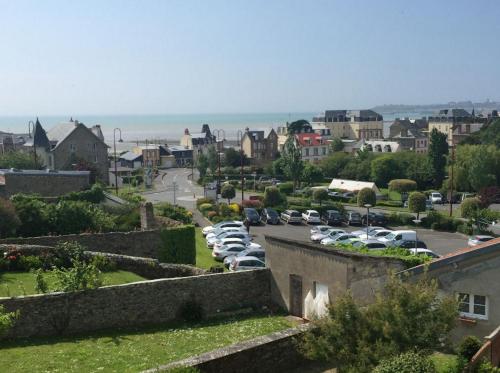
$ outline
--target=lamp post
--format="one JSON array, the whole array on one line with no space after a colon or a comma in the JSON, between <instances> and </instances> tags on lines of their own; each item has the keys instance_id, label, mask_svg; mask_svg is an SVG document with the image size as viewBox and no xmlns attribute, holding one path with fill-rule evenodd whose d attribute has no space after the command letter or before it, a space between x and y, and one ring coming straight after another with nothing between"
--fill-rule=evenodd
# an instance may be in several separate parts
<instances>
[{"instance_id":1,"label":"lamp post","mask_svg":"<svg viewBox=\"0 0 500 373\"><path fill-rule=\"evenodd\" d=\"M417 253L417 246L418 242L417 229L415 228L416 237L415 238L415 256ZM414 219L413 221L415 224L417 228L417 225L422 221L419 219Z\"/></svg>"},{"instance_id":2,"label":"lamp post","mask_svg":"<svg viewBox=\"0 0 500 373\"><path fill-rule=\"evenodd\" d=\"M221 129L217 129L212 132L216 136L217 148L218 174L218 178L216 194L218 195L221 190L221 167L220 150L223 149L223 143L225 139L225 131ZM221 145L218 144L220 143Z\"/></svg>"},{"instance_id":3,"label":"lamp post","mask_svg":"<svg viewBox=\"0 0 500 373\"><path fill-rule=\"evenodd\" d=\"M373 206L370 204L364 204L364 206L367 210L366 221L366 239L368 239L369 231L368 233L369 225L369 209Z\"/></svg>"},{"instance_id":4,"label":"lamp post","mask_svg":"<svg viewBox=\"0 0 500 373\"><path fill-rule=\"evenodd\" d=\"M36 148L34 134L35 136L35 124L34 122L30 120L28 123L28 126L29 138L33 138L33 145L34 160L35 166L34 164L35 169L37 165L37 161ZM31 133L33 133L33 137L32 137ZM29 129L32 128L32 131Z\"/></svg>"},{"instance_id":5,"label":"lamp post","mask_svg":"<svg viewBox=\"0 0 500 373\"><path fill-rule=\"evenodd\" d=\"M117 170L117 162L116 143L116 131L119 131L120 135L118 142L123 142L122 137L121 129L119 128L114 128L113 133L113 137L114 143L113 141L114 147L114 161L115 181L115 190L117 195L118 195Z\"/></svg>"},{"instance_id":6,"label":"lamp post","mask_svg":"<svg viewBox=\"0 0 500 373\"><path fill-rule=\"evenodd\" d=\"M240 148L240 168L241 188L241 199L243 202L244 198L244 183L243 164L243 152L242 145L243 135L243 131L239 130L238 129L237 134L238 145Z\"/></svg>"},{"instance_id":7,"label":"lamp post","mask_svg":"<svg viewBox=\"0 0 500 373\"><path fill-rule=\"evenodd\" d=\"M451 149L451 166L449 184L449 216L452 217L453 213L453 192L454 172L454 167L455 155L454 148L455 150L454 144L452 144Z\"/></svg>"}]
</instances>

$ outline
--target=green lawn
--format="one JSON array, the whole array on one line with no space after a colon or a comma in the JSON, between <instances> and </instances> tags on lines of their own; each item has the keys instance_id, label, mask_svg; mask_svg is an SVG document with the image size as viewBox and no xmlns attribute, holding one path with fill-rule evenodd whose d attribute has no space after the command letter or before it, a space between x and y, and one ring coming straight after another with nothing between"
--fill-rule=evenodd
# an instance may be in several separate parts
<instances>
[{"instance_id":1,"label":"green lawn","mask_svg":"<svg viewBox=\"0 0 500 373\"><path fill-rule=\"evenodd\" d=\"M197 324L181 324L129 330L104 331L76 337L58 337L12 341L0 343L0 364L2 371L11 373L22 372L137 372L215 349L241 341L285 329L293 325L282 316L256 315L254 316L243 316L207 321Z\"/></svg>"},{"instance_id":2,"label":"green lawn","mask_svg":"<svg viewBox=\"0 0 500 373\"><path fill-rule=\"evenodd\" d=\"M0 274L0 297L5 297L36 294L35 287L35 276L33 273L25 272L5 272ZM145 280L144 278L134 273L120 270L116 271L103 273L103 277L104 285L112 285L128 283ZM48 271L45 276L46 279L50 288L55 281L55 279Z\"/></svg>"},{"instance_id":3,"label":"green lawn","mask_svg":"<svg viewBox=\"0 0 500 373\"><path fill-rule=\"evenodd\" d=\"M202 233L201 228L196 228L196 266L203 269L210 269L210 267L218 265L219 267L223 264L216 261L212 256L212 250L207 248L206 241Z\"/></svg>"}]
</instances>

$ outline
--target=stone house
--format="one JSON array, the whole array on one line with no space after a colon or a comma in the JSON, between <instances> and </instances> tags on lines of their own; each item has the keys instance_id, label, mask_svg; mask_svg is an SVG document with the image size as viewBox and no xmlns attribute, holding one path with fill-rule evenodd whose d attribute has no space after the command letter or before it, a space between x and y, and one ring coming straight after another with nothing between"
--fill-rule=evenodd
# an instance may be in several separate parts
<instances>
[{"instance_id":1,"label":"stone house","mask_svg":"<svg viewBox=\"0 0 500 373\"><path fill-rule=\"evenodd\" d=\"M213 145L217 147L217 141L216 136L211 133L210 129L208 124L203 124L202 129L200 133L191 133L186 127L184 134L181 138L179 145L187 149L192 150L192 156L195 161L200 154L207 154L209 147Z\"/></svg>"},{"instance_id":2,"label":"stone house","mask_svg":"<svg viewBox=\"0 0 500 373\"><path fill-rule=\"evenodd\" d=\"M98 179L107 184L109 164L108 157L108 146L105 141L99 124L89 128L79 121L71 119L69 122L57 125L46 132L43 128L38 119L36 121L32 139L24 144L25 148L30 152L34 152L39 162L48 169L53 170L69 170L75 168L77 164L82 163L82 167L88 167L94 169Z\"/></svg>"},{"instance_id":3,"label":"stone house","mask_svg":"<svg viewBox=\"0 0 500 373\"><path fill-rule=\"evenodd\" d=\"M426 120L416 120L412 121L406 118L402 119L397 118L391 125L390 128L389 140L393 141L398 143L401 150L415 151L417 153L427 153L428 147L428 143L427 128L428 124Z\"/></svg>"},{"instance_id":4,"label":"stone house","mask_svg":"<svg viewBox=\"0 0 500 373\"><path fill-rule=\"evenodd\" d=\"M323 123L330 129L332 138L338 138L358 140L365 139L383 139L383 116L372 110L326 110L324 115L313 118L313 123Z\"/></svg>"},{"instance_id":5,"label":"stone house","mask_svg":"<svg viewBox=\"0 0 500 373\"><path fill-rule=\"evenodd\" d=\"M275 160L278 153L278 136L274 130L275 129L263 129L251 130L247 127L241 141L241 148L246 156L247 156L253 164L263 164Z\"/></svg>"},{"instance_id":6,"label":"stone house","mask_svg":"<svg viewBox=\"0 0 500 373\"><path fill-rule=\"evenodd\" d=\"M447 135L448 144L453 147L471 134L480 130L487 121L487 118L481 117L476 117L473 110L472 114L463 109L441 109L436 115L428 117L429 124L428 126L429 134L434 128Z\"/></svg>"}]
</instances>

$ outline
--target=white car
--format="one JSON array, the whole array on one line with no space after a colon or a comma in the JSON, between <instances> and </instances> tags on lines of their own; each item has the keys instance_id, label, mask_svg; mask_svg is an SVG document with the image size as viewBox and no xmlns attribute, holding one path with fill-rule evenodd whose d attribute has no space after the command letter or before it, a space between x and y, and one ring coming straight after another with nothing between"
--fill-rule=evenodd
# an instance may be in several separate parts
<instances>
[{"instance_id":1,"label":"white car","mask_svg":"<svg viewBox=\"0 0 500 373\"><path fill-rule=\"evenodd\" d=\"M218 223L211 226L204 227L202 230L203 235L205 236L214 230L218 228L231 227L237 227L242 226L244 225L242 221L223 221Z\"/></svg>"},{"instance_id":2,"label":"white car","mask_svg":"<svg viewBox=\"0 0 500 373\"><path fill-rule=\"evenodd\" d=\"M230 265L234 258L237 257L248 256L255 257L264 262L265 262L265 250L259 249L258 250L252 249L247 249L240 252L235 255L227 256L224 260L224 266L228 269Z\"/></svg>"},{"instance_id":3,"label":"white car","mask_svg":"<svg viewBox=\"0 0 500 373\"><path fill-rule=\"evenodd\" d=\"M321 223L320 216L320 214L315 210L306 210L306 212L302 213L302 219L308 224L313 224L311 223L317 224Z\"/></svg>"},{"instance_id":4,"label":"white car","mask_svg":"<svg viewBox=\"0 0 500 373\"><path fill-rule=\"evenodd\" d=\"M329 238L331 238L337 235L337 234L346 233L345 231L340 229L330 228L330 230L324 233L318 233L311 236L311 241L316 242L321 242L323 239L331 237Z\"/></svg>"},{"instance_id":5,"label":"white car","mask_svg":"<svg viewBox=\"0 0 500 373\"><path fill-rule=\"evenodd\" d=\"M213 248L222 246L226 242L231 241L227 239L232 239L236 238L240 239L246 244L251 242L252 241L252 237L245 232L230 232L225 236L220 238L213 242Z\"/></svg>"},{"instance_id":6,"label":"white car","mask_svg":"<svg viewBox=\"0 0 500 373\"><path fill-rule=\"evenodd\" d=\"M246 250L246 247L242 245L238 244L228 244L230 245L225 245L221 247L216 248L212 251L212 255L216 261L222 261L228 256L233 256L240 252Z\"/></svg>"},{"instance_id":7,"label":"white car","mask_svg":"<svg viewBox=\"0 0 500 373\"><path fill-rule=\"evenodd\" d=\"M476 235L474 236L470 236L468 240L468 245L471 246L476 246L488 241L489 241L495 238L494 237L487 235Z\"/></svg>"},{"instance_id":8,"label":"white car","mask_svg":"<svg viewBox=\"0 0 500 373\"><path fill-rule=\"evenodd\" d=\"M226 238L240 238L245 239L246 237L248 242L250 241L250 237L248 233L243 231L237 231L235 232L222 232L216 236L211 238L207 240L207 247L212 248L216 242L218 242L223 239Z\"/></svg>"},{"instance_id":9,"label":"white car","mask_svg":"<svg viewBox=\"0 0 500 373\"><path fill-rule=\"evenodd\" d=\"M432 203L433 204L441 204L443 200L443 196L438 192L432 192L430 195L429 199Z\"/></svg>"},{"instance_id":10,"label":"white car","mask_svg":"<svg viewBox=\"0 0 500 373\"><path fill-rule=\"evenodd\" d=\"M239 244L244 246L247 248L258 249L262 249L262 247L260 244L252 242L246 239L236 238L225 238L220 241L218 241L214 244L213 248L219 248L222 246L232 244Z\"/></svg>"},{"instance_id":11,"label":"white car","mask_svg":"<svg viewBox=\"0 0 500 373\"><path fill-rule=\"evenodd\" d=\"M386 229L386 228L378 226L369 226L368 229L368 235L371 235L371 233L377 230L381 230ZM356 230L352 232L351 233L358 236L365 235L366 235L367 231L366 227L363 229Z\"/></svg>"},{"instance_id":12,"label":"white car","mask_svg":"<svg viewBox=\"0 0 500 373\"><path fill-rule=\"evenodd\" d=\"M318 233L324 233L332 229L332 227L328 225L317 225L319 226L314 226L310 231L311 236Z\"/></svg>"},{"instance_id":13,"label":"white car","mask_svg":"<svg viewBox=\"0 0 500 373\"><path fill-rule=\"evenodd\" d=\"M383 229L379 229L381 230L376 230L369 233L368 238L366 234L366 233L358 236L361 240L374 239L378 240L378 239L386 236L392 232L391 230Z\"/></svg>"},{"instance_id":14,"label":"white car","mask_svg":"<svg viewBox=\"0 0 500 373\"><path fill-rule=\"evenodd\" d=\"M341 233L339 234L338 234L332 238L329 237L322 240L321 239L321 244L323 245L342 244L346 243L350 243L356 240L359 240L358 236L348 233Z\"/></svg>"},{"instance_id":15,"label":"white car","mask_svg":"<svg viewBox=\"0 0 500 373\"><path fill-rule=\"evenodd\" d=\"M235 257L231 263L229 267L230 272L231 271L238 271L256 269L265 268L265 263L257 258L256 257L248 256L243 256L241 257Z\"/></svg>"},{"instance_id":16,"label":"white car","mask_svg":"<svg viewBox=\"0 0 500 373\"><path fill-rule=\"evenodd\" d=\"M417 255L426 255L434 259L440 258L440 255L439 255L428 249L422 248L411 248L413 249L408 249L412 254Z\"/></svg>"},{"instance_id":17,"label":"white car","mask_svg":"<svg viewBox=\"0 0 500 373\"><path fill-rule=\"evenodd\" d=\"M246 229L243 225L242 227L230 227L218 228L207 234L206 237L207 240L218 235L219 233L226 232L242 231L246 231Z\"/></svg>"}]
</instances>

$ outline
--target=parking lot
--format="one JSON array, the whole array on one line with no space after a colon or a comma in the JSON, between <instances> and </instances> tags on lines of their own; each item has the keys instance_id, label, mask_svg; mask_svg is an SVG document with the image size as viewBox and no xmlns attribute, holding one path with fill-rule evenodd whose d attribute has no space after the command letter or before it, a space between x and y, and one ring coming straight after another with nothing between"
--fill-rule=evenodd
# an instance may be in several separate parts
<instances>
[{"instance_id":1,"label":"parking lot","mask_svg":"<svg viewBox=\"0 0 500 373\"><path fill-rule=\"evenodd\" d=\"M314 225L298 224L286 224L282 223L278 225L271 225L251 226L250 232L254 237L254 241L265 247L265 241L264 236L269 235L299 241L310 242L310 230ZM462 235L458 233L440 232L434 231L427 229L417 229L417 235L419 240L424 241L429 249L440 255L444 255L455 251L459 249L467 247L467 239ZM351 231L362 229L364 227L356 226L344 226L338 228L340 228L350 232ZM390 227L390 229L409 229L407 228Z\"/></svg>"}]
</instances>

